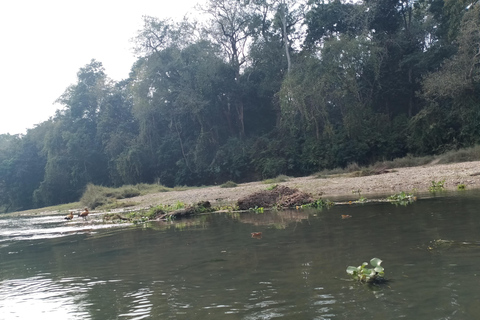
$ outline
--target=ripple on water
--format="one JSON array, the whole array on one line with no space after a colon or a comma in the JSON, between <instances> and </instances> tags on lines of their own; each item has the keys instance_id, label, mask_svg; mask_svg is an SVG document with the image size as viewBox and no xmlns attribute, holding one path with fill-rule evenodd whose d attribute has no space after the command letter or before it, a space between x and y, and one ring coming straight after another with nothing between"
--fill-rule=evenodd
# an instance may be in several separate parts
<instances>
[{"instance_id":1,"label":"ripple on water","mask_svg":"<svg viewBox=\"0 0 480 320\"><path fill-rule=\"evenodd\" d=\"M28 240L50 239L68 236L95 232L96 230L116 228L129 226L130 224L123 223L121 224L106 224L99 220L92 219L86 221L79 219L72 221L65 221L62 216L45 216L41 217L26 217L16 218L0 219L0 242L6 242Z\"/></svg>"},{"instance_id":2,"label":"ripple on water","mask_svg":"<svg viewBox=\"0 0 480 320\"><path fill-rule=\"evenodd\" d=\"M63 319L90 319L89 313L86 310L86 304L82 302L85 298L88 289L78 282L70 281L57 281L50 279L48 274L22 279L5 280L0 282L0 313L3 320L16 319L31 319L40 315L50 320Z\"/></svg>"},{"instance_id":3,"label":"ripple on water","mask_svg":"<svg viewBox=\"0 0 480 320\"><path fill-rule=\"evenodd\" d=\"M144 319L150 317L150 315L153 305L149 299L149 297L153 295L153 291L148 288L142 288L132 292L125 294L125 299L126 297L130 301L129 310L127 313L120 314L119 317L126 317L133 320L137 320Z\"/></svg>"}]
</instances>

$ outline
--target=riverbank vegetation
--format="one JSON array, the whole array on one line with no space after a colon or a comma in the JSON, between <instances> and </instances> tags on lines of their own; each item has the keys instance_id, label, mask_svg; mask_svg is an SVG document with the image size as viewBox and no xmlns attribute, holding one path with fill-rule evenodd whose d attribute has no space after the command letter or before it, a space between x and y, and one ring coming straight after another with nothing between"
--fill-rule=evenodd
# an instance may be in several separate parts
<instances>
[{"instance_id":1,"label":"riverbank vegetation","mask_svg":"<svg viewBox=\"0 0 480 320\"><path fill-rule=\"evenodd\" d=\"M148 184L172 188L180 185L197 186L270 179L282 175L293 177L340 168L369 168L377 162L385 165L372 170L387 169L396 162L428 162L433 156L465 148L467 155L457 151L452 161L465 161L475 153L475 160L479 159L480 127L480 54L480 2L472 0L418 0L312 1L268 0L257 1L209 0L197 11L203 20L174 22L147 16L134 42L137 58L127 79L116 81L109 79L100 61L93 60L78 71L77 82L69 86L57 101L62 106L52 118L31 128L23 135L0 135L0 213L77 201L91 185L107 188ZM116 198L143 191L134 186L104 197ZM93 198L87 201L102 203L106 200Z\"/></svg>"}]
</instances>

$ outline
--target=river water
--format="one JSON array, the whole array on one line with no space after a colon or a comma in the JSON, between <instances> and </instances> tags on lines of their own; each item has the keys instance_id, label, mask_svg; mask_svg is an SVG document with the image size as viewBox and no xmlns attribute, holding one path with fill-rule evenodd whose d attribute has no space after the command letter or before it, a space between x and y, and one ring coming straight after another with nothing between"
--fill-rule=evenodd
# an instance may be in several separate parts
<instances>
[{"instance_id":1,"label":"river water","mask_svg":"<svg viewBox=\"0 0 480 320\"><path fill-rule=\"evenodd\" d=\"M227 213L206 215L193 219L169 223L153 223L138 225L100 223L100 217L91 216L88 220L65 221L62 216L0 218L0 319L324 319L480 319L480 194L476 192L459 192L420 200L408 206L396 206L388 203L338 206L322 210L300 210L258 213ZM380 286L371 286L350 280L345 270L349 265L357 266L374 257L382 259L388 284ZM251 232L262 232L261 237L252 238ZM352 218L342 219L343 214Z\"/></svg>"}]
</instances>

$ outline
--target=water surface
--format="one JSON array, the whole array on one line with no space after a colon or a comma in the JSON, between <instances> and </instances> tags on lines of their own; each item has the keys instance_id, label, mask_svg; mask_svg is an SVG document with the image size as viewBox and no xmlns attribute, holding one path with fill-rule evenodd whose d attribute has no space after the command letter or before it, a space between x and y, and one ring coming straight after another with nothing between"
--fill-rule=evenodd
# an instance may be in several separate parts
<instances>
[{"instance_id":1,"label":"water surface","mask_svg":"<svg viewBox=\"0 0 480 320\"><path fill-rule=\"evenodd\" d=\"M338 206L322 211L309 210L232 214L214 214L170 224L152 223L145 225L104 225L93 217L88 221L76 220L68 222L57 216L26 218L0 218L0 319L25 319L37 315L50 319L369 319L480 319L480 306L478 302L480 238L479 194L473 191L447 196L420 200L409 206L395 206L389 203ZM358 265L375 257L382 258L389 284L385 286L373 287L350 281L344 270L349 265ZM251 237L251 232L262 232L261 239ZM342 219L342 215L351 215L350 219Z\"/></svg>"}]
</instances>

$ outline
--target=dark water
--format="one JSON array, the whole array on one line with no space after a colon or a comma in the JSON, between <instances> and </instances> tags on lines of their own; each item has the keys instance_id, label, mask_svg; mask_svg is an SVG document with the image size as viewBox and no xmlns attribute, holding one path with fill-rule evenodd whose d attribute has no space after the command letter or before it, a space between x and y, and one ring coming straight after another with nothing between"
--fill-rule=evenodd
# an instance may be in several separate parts
<instances>
[{"instance_id":1,"label":"dark water","mask_svg":"<svg viewBox=\"0 0 480 320\"><path fill-rule=\"evenodd\" d=\"M339 206L324 211L296 211L232 214L214 214L172 224L153 223L139 226L121 225L102 225L95 220L67 222L60 217L24 218L0 218L0 319L96 319L437 319L480 319L480 193L465 192L449 196L420 200L406 207L389 204L374 204ZM345 270L348 265L357 265L374 257L382 258L389 284L381 287L374 287L349 281ZM251 238L251 232L262 232L262 239ZM342 214L352 215L350 219L341 219Z\"/></svg>"}]
</instances>

